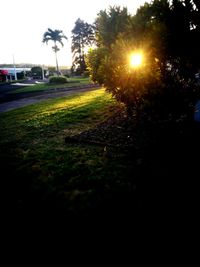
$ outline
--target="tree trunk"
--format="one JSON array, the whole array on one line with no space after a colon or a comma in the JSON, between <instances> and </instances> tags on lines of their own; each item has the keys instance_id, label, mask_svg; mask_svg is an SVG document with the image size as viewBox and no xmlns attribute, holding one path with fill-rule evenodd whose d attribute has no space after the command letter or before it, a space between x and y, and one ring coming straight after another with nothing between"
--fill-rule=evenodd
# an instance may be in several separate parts
<instances>
[{"instance_id":1,"label":"tree trunk","mask_svg":"<svg viewBox=\"0 0 200 267\"><path fill-rule=\"evenodd\" d=\"M59 77L59 70L57 56L57 52L55 51L56 65L57 74Z\"/></svg>"},{"instance_id":2,"label":"tree trunk","mask_svg":"<svg viewBox=\"0 0 200 267\"><path fill-rule=\"evenodd\" d=\"M57 76L59 76L59 69L58 65L57 52L58 51L57 48L56 41L54 41L54 46L55 44L54 48L55 46L55 54L56 62L56 66Z\"/></svg>"}]
</instances>

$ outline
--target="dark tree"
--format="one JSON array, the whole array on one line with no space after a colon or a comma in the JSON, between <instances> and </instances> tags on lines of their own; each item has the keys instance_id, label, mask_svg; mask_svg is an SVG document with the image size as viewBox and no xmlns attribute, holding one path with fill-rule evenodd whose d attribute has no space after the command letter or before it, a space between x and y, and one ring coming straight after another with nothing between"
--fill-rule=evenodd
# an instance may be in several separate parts
<instances>
[{"instance_id":1,"label":"dark tree","mask_svg":"<svg viewBox=\"0 0 200 267\"><path fill-rule=\"evenodd\" d=\"M73 63L72 68L73 72L78 73L76 74L81 74L86 70L85 55L85 48L93 44L94 38L94 27L86 22L85 22L79 18L75 23L75 25L72 31L72 43L71 50L73 54Z\"/></svg>"},{"instance_id":2,"label":"dark tree","mask_svg":"<svg viewBox=\"0 0 200 267\"><path fill-rule=\"evenodd\" d=\"M89 52L88 57L88 68L93 79L106 87L107 90L119 101L125 104L130 114L151 114L158 117L167 118L191 117L195 102L199 97L199 87L195 80L195 74L200 68L200 45L199 16L198 1L180 0L168 1L170 0L154 0L149 4L147 3L138 9L136 15L130 17L120 9L112 8L109 12L101 11L96 20L96 39L98 47L94 50ZM137 69L131 69L127 59L132 51L143 51L145 60L142 67Z\"/></svg>"},{"instance_id":3,"label":"dark tree","mask_svg":"<svg viewBox=\"0 0 200 267\"><path fill-rule=\"evenodd\" d=\"M119 34L125 31L126 28L130 17L127 12L127 8L120 8L118 5L117 7L113 6L115 7L110 7L108 11L106 10L101 10L98 15L95 22L95 34L97 46L105 46L107 47L111 45L116 39Z\"/></svg>"}]
</instances>

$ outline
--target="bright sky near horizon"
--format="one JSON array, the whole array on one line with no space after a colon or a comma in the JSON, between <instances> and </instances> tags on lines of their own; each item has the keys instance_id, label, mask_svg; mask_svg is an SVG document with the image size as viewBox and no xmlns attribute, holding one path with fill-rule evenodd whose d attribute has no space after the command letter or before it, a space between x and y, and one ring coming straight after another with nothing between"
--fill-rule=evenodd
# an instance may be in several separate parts
<instances>
[{"instance_id":1,"label":"bright sky near horizon","mask_svg":"<svg viewBox=\"0 0 200 267\"><path fill-rule=\"evenodd\" d=\"M68 37L68 41L64 40L64 47L58 52L58 59L59 65L66 66L71 66L72 55L71 54L71 32L75 24L75 21L79 18L89 23L93 23L99 11L107 9L110 6L118 5L122 7L127 7L130 14L135 14L138 7L144 4L145 0L101 0L97 1L93 0L78 0L74 1L60 0L53 1L45 0L38 1L22 0L10 0L8 1L0 0L1 12L0 18L1 24L0 58L0 64L9 64L13 63L13 56L16 63L26 63L50 65L55 65L55 59L51 42L47 45L41 42L43 35L47 28L62 30L64 34Z\"/></svg>"}]
</instances>

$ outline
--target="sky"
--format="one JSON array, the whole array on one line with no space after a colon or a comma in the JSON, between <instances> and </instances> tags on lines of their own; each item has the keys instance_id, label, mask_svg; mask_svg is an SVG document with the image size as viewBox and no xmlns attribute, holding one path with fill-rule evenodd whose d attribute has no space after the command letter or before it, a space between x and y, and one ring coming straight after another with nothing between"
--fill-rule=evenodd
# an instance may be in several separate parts
<instances>
[{"instance_id":1,"label":"sky","mask_svg":"<svg viewBox=\"0 0 200 267\"><path fill-rule=\"evenodd\" d=\"M53 47L51 43L48 44L42 43L43 34L48 28L62 30L64 34L68 37L68 41L64 40L64 47L58 52L58 62L60 66L71 66L72 59L71 48L71 32L75 25L75 21L79 18L89 23L93 23L100 10L104 10L109 8L109 6L116 6L127 7L130 14L134 15L138 7L144 4L145 0L74 0L57 0L53 1L47 0L8 0L10 1L0 0L1 11L0 20L1 24L0 51L0 64L12 64L14 60L15 64L26 63L39 64L49 66L55 66L55 57L51 47Z\"/></svg>"}]
</instances>

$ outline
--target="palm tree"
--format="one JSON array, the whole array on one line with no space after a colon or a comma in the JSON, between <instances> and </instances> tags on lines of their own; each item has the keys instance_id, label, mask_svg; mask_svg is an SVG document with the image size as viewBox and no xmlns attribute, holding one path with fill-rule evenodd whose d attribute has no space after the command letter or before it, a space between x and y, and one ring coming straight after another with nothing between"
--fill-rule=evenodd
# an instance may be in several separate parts
<instances>
[{"instance_id":1,"label":"palm tree","mask_svg":"<svg viewBox=\"0 0 200 267\"><path fill-rule=\"evenodd\" d=\"M64 45L62 41L62 39L66 39L67 41L67 37L63 34L63 31L59 30L53 30L49 28L48 27L48 31L45 32L43 36L43 41L41 42L48 44L49 41L53 41L54 42L54 46L52 48L55 53L56 63L56 68L58 77L59 75L59 70L58 66L57 53L60 49L58 48L57 43L60 43L62 46L63 47Z\"/></svg>"}]
</instances>

